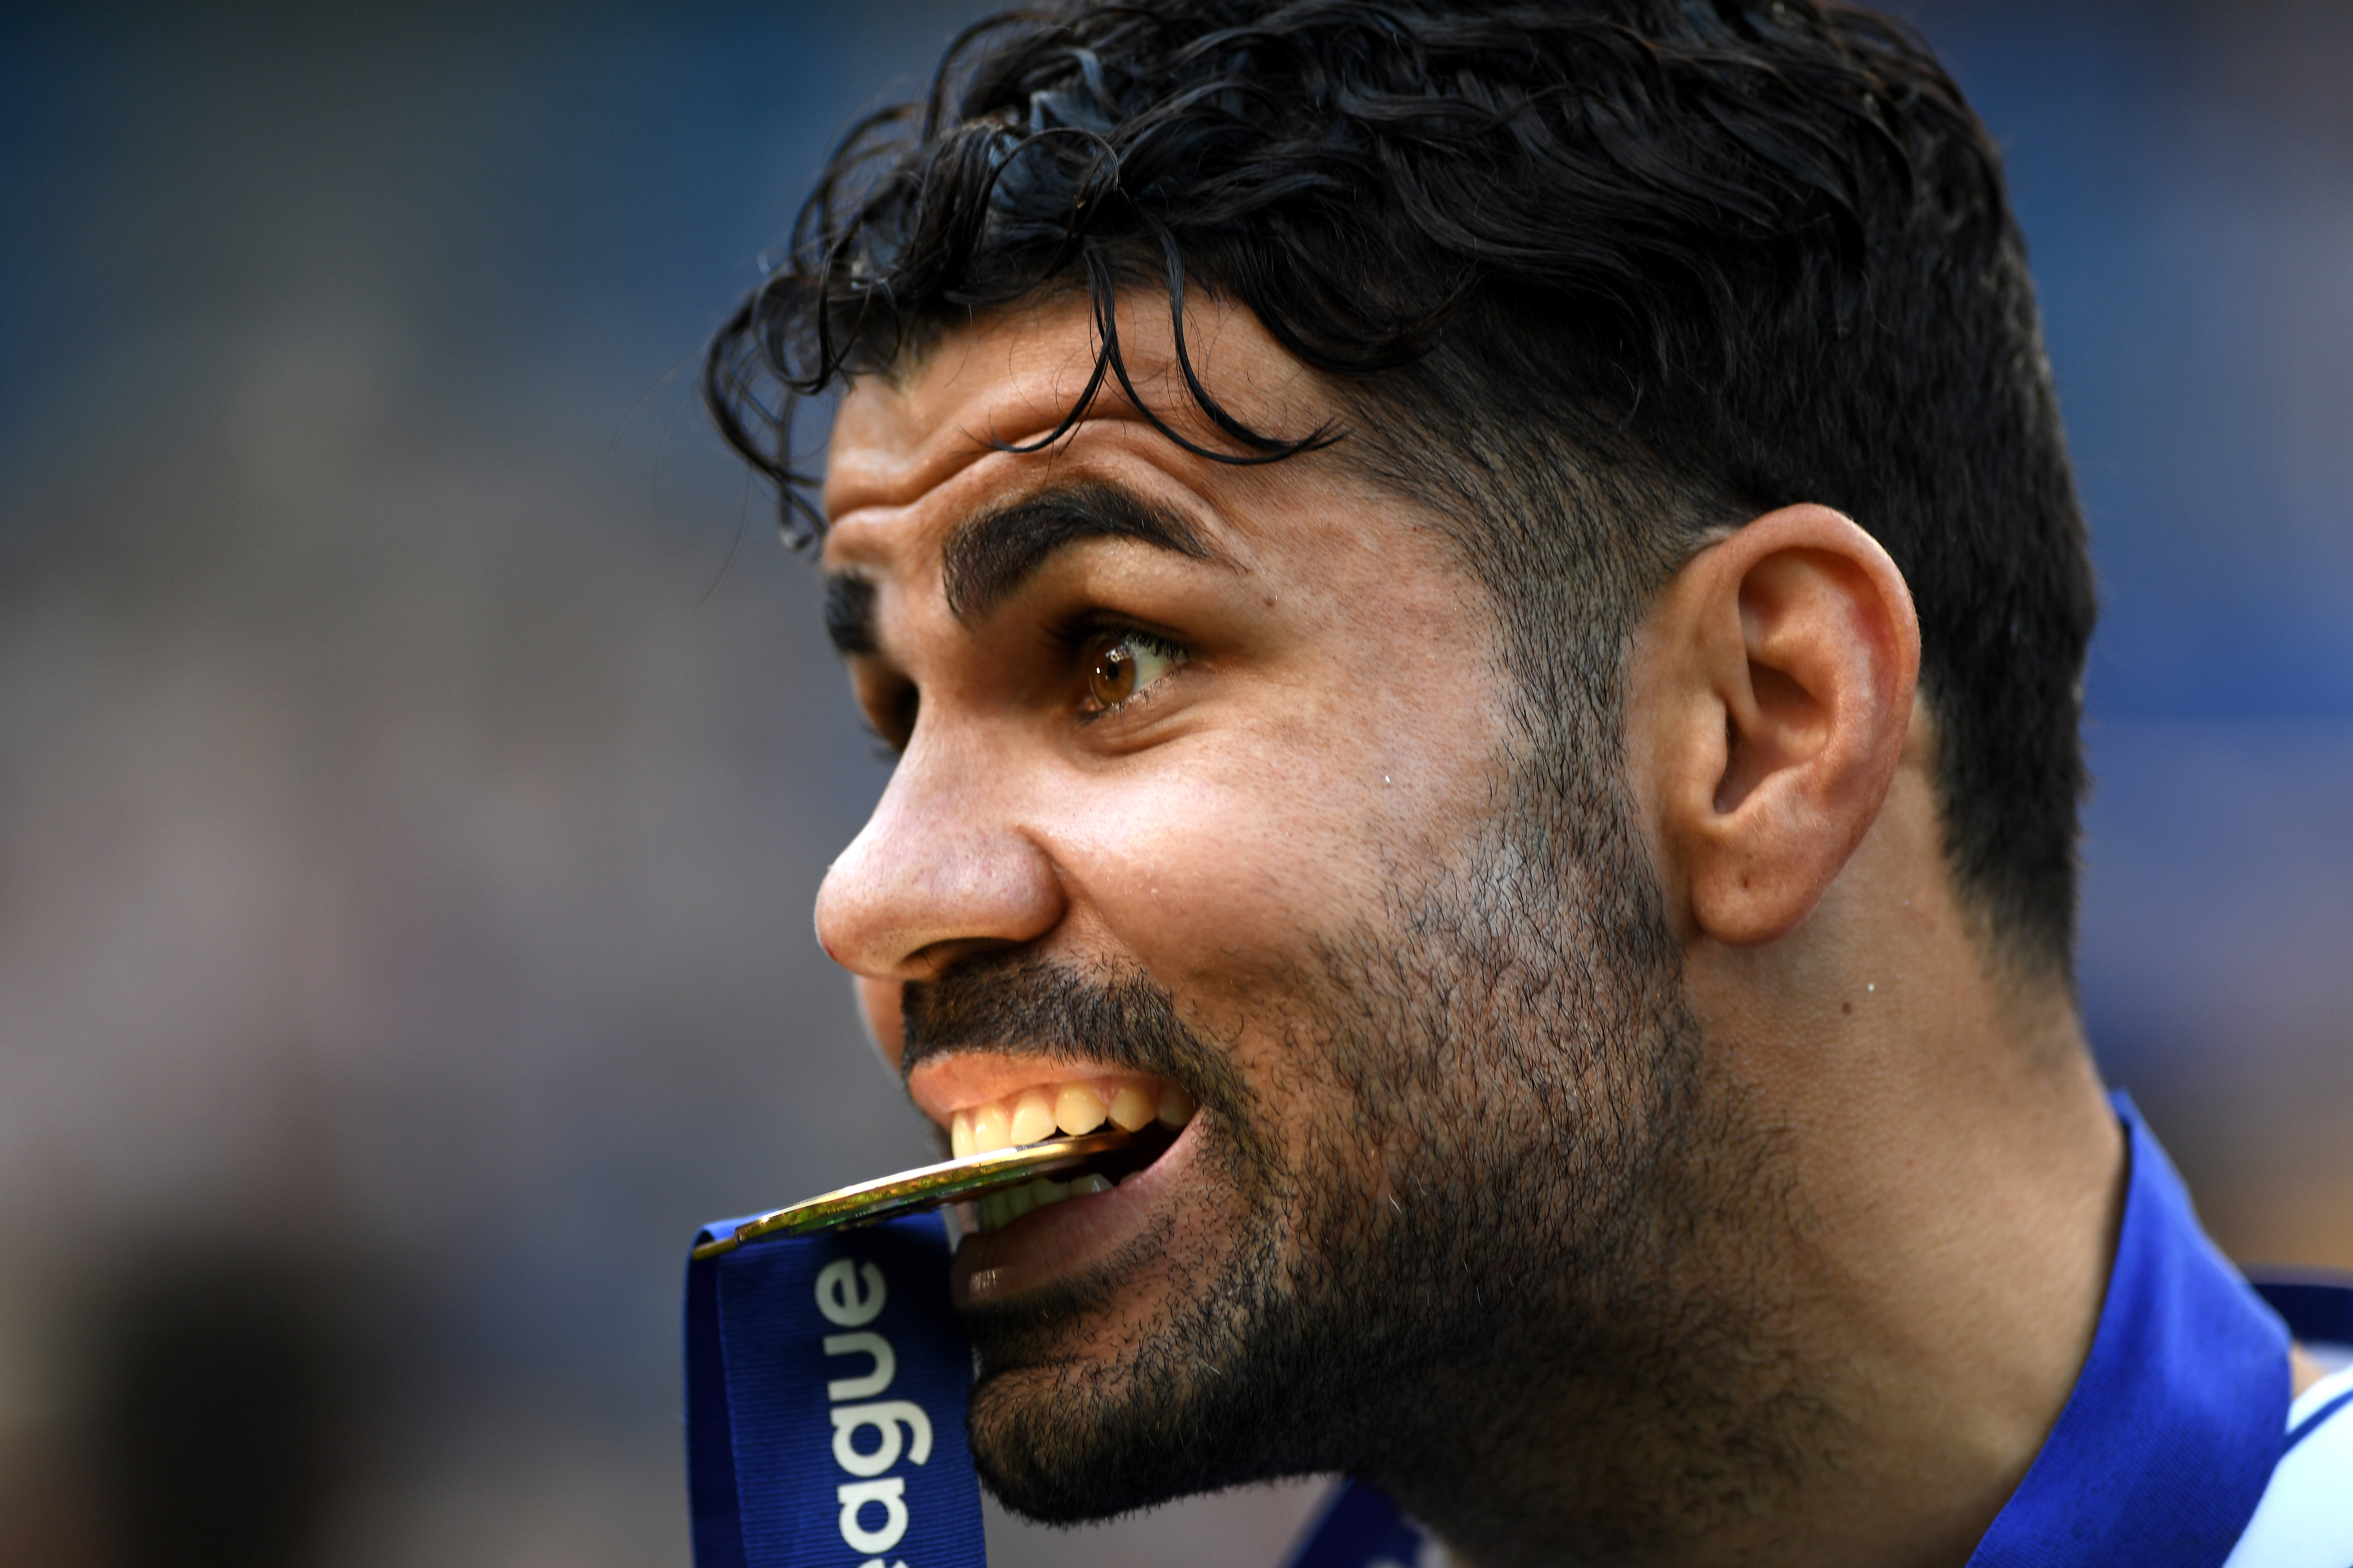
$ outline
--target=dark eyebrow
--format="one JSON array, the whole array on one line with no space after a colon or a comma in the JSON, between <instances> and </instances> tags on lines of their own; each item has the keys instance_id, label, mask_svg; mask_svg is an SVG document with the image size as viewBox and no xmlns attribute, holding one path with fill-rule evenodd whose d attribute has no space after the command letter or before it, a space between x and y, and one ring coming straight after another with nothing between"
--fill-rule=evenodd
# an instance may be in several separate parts
<instances>
[{"instance_id":1,"label":"dark eyebrow","mask_svg":"<svg viewBox=\"0 0 2353 1568\"><path fill-rule=\"evenodd\" d=\"M1058 551L1084 539L1110 537L1134 539L1192 559L1216 563L1225 559L1182 514L1106 482L1088 481L1043 491L965 521L953 530L943 548L944 590L948 609L960 620L970 621L991 611Z\"/></svg>"}]
</instances>

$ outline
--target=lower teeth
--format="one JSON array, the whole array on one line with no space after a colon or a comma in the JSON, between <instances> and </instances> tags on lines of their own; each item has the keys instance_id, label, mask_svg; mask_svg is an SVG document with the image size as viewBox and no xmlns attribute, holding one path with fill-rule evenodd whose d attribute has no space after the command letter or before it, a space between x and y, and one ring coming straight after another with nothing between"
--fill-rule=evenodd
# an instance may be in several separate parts
<instances>
[{"instance_id":1,"label":"lower teeth","mask_svg":"<svg viewBox=\"0 0 2353 1568\"><path fill-rule=\"evenodd\" d=\"M1075 1196L1092 1196L1112 1191L1115 1184L1101 1174L1086 1174L1066 1183L1042 1177L1007 1191L987 1194L976 1203L980 1230L994 1230L1031 1211Z\"/></svg>"},{"instance_id":2,"label":"lower teeth","mask_svg":"<svg viewBox=\"0 0 2353 1568\"><path fill-rule=\"evenodd\" d=\"M1031 1210L1072 1197L1099 1195L1124 1184L1158 1161L1176 1141L1178 1131L1157 1122L1142 1129L1119 1148L1086 1160L1082 1173L1062 1181L1041 1177L971 1200L978 1232L998 1229Z\"/></svg>"}]
</instances>

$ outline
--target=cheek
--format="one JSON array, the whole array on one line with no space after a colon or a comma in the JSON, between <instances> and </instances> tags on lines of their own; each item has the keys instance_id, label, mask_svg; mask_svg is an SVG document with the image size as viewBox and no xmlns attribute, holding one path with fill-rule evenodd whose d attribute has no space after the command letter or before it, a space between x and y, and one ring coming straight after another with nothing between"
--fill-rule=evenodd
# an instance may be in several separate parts
<instances>
[{"instance_id":1,"label":"cheek","mask_svg":"<svg viewBox=\"0 0 2353 1568\"><path fill-rule=\"evenodd\" d=\"M881 980L855 975L853 982L856 996L871 1041L895 1074L898 1070L903 1052L902 1026L902 983L895 980Z\"/></svg>"},{"instance_id":2,"label":"cheek","mask_svg":"<svg viewBox=\"0 0 2353 1568\"><path fill-rule=\"evenodd\" d=\"M1229 983L1295 963L1304 938L1346 926L1377 907L1376 848L1388 834L1379 795L1326 773L1263 766L1219 776L1183 773L1094 791L1070 818L1071 831L1060 858L1081 887L1079 904L1105 924L1112 941L1171 984L1215 977Z\"/></svg>"},{"instance_id":3,"label":"cheek","mask_svg":"<svg viewBox=\"0 0 2353 1568\"><path fill-rule=\"evenodd\" d=\"M1382 922L1388 900L1440 859L1451 858L1493 807L1502 720L1477 650L1461 647L1459 626L1451 641L1433 633L1382 656L1354 642L1281 684L1269 680L1236 689L1218 722L1174 747L1145 752L1092 776L1069 776L1042 805L1074 910L1101 923L1111 948L1131 953L1166 984L1193 987L1197 997L1293 981L1312 942Z\"/></svg>"}]
</instances>

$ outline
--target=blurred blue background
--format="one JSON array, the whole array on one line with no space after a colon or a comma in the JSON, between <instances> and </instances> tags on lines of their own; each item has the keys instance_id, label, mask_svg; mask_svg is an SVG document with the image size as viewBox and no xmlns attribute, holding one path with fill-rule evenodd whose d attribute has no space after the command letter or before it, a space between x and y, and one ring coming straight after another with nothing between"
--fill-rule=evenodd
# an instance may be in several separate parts
<instances>
[{"instance_id":1,"label":"blurred blue background","mask_svg":"<svg viewBox=\"0 0 2353 1568\"><path fill-rule=\"evenodd\" d=\"M674 1306L681 1247L695 1223L914 1161L925 1148L807 932L815 883L883 782L812 616L808 576L693 406L691 363L852 112L917 86L969 5L706 5L0 12L0 1565L228 1561L142 1537L135 1517L176 1504L139 1477L220 1465L207 1495L232 1515L258 1481L186 1445L210 1395L155 1376L195 1334L293 1443L280 1494L249 1498L246 1563L684 1564ZM2353 1266L2353 9L2332 4L1925 4L1911 7L2007 146L2104 580L2089 687L2094 768L2081 967L2085 1006L2107 1072L2137 1094L2237 1257ZM1290 1487L1065 1536L991 1521L999 1563L1271 1562L1311 1495Z\"/></svg>"}]
</instances>

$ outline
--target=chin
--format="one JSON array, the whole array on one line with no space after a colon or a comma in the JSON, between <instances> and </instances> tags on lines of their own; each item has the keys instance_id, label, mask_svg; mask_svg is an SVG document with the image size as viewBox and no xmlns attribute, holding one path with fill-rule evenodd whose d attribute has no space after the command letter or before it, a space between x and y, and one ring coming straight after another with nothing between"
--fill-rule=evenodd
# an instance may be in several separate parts
<instances>
[{"instance_id":1,"label":"chin","mask_svg":"<svg viewBox=\"0 0 2353 1568\"><path fill-rule=\"evenodd\" d=\"M981 1366L970 1405L970 1444L979 1475L1006 1507L1027 1519L1060 1525L1103 1520L1184 1496L1318 1468L1273 1458L1287 1447L1275 1412L1292 1405L1283 1392L1297 1382L1297 1363L1267 1328L1298 1318L1275 1285L1283 1276L1263 1225L1178 1226L1171 1219L1130 1236L1124 1248L1083 1269L1018 1297L963 1310Z\"/></svg>"}]
</instances>

